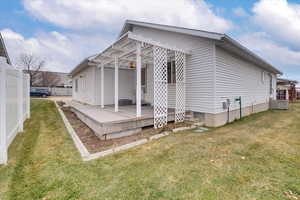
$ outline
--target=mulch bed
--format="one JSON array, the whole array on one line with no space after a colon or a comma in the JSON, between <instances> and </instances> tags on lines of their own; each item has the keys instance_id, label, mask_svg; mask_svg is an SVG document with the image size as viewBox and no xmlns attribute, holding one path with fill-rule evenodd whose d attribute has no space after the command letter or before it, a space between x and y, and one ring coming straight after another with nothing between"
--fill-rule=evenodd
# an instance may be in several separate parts
<instances>
[{"instance_id":1,"label":"mulch bed","mask_svg":"<svg viewBox=\"0 0 300 200\"><path fill-rule=\"evenodd\" d=\"M154 129L153 127L149 127L143 128L143 129L140 133L130 136L115 139L103 140L102 140L96 136L95 132L91 129L77 117L75 113L71 111L70 107L66 106L64 102L57 102L75 131L78 136L89 152L90 153L95 153L99 152L118 146L130 143L144 138L148 138L153 135L161 133L168 130L172 131L171 130L177 127L187 126L187 124L185 123L180 123L175 125L174 123L169 123L165 128L159 129Z\"/></svg>"}]
</instances>

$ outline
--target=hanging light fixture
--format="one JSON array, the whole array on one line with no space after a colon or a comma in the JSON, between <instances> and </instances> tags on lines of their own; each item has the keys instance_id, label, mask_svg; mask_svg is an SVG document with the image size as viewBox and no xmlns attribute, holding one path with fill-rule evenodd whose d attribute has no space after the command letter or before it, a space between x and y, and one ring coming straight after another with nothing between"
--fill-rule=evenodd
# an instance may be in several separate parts
<instances>
[{"instance_id":1,"label":"hanging light fixture","mask_svg":"<svg viewBox=\"0 0 300 200\"><path fill-rule=\"evenodd\" d=\"M136 68L136 66L135 62L131 61L129 63L129 68Z\"/></svg>"}]
</instances>

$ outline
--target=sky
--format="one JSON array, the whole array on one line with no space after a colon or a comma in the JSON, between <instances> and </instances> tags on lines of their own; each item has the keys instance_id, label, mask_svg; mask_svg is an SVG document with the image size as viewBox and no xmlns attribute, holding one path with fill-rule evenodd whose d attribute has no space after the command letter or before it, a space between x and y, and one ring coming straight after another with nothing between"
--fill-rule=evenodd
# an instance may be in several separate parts
<instances>
[{"instance_id":1,"label":"sky","mask_svg":"<svg viewBox=\"0 0 300 200\"><path fill-rule=\"evenodd\" d=\"M81 61L86 57L100 52L115 40L126 19L173 25L223 33L227 34L280 70L285 74L281 77L300 81L300 0L196 0L88 0L1 0L0 13L0 31L6 44L10 58L15 65L19 64L19 56L25 53L34 55L46 61L45 70L64 72L69 72Z\"/></svg>"}]
</instances>

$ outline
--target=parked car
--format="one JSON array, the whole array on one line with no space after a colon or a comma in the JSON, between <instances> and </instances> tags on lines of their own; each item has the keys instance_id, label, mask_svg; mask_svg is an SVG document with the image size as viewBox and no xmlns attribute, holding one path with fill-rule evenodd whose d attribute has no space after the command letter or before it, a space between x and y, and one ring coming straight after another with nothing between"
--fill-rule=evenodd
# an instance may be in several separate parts
<instances>
[{"instance_id":1,"label":"parked car","mask_svg":"<svg viewBox=\"0 0 300 200\"><path fill-rule=\"evenodd\" d=\"M41 97L45 98L51 95L50 91L46 89L42 89L32 88L30 90L30 96Z\"/></svg>"}]
</instances>

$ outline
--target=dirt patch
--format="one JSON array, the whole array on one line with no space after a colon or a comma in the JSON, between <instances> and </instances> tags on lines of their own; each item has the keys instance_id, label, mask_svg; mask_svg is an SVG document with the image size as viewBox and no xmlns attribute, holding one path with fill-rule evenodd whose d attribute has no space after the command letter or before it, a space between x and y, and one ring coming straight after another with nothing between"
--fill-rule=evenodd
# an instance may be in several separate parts
<instances>
[{"instance_id":1,"label":"dirt patch","mask_svg":"<svg viewBox=\"0 0 300 200\"><path fill-rule=\"evenodd\" d=\"M57 102L57 103L62 110L75 131L78 136L87 149L90 153L94 153L102 151L118 146L130 143L144 138L148 138L153 135L161 133L165 131L170 131L175 128L180 127L186 126L189 124L185 123L177 123L179 124L170 123L165 127L161 129L154 129L152 125L152 127L145 127L140 133L130 136L115 139L103 140L97 137L94 131L91 129L83 122L77 117L75 113L71 111L70 107L66 106L64 102Z\"/></svg>"}]
</instances>

